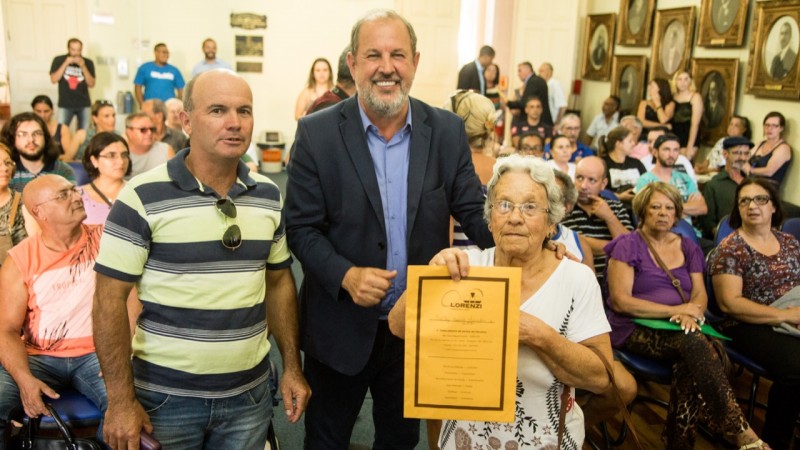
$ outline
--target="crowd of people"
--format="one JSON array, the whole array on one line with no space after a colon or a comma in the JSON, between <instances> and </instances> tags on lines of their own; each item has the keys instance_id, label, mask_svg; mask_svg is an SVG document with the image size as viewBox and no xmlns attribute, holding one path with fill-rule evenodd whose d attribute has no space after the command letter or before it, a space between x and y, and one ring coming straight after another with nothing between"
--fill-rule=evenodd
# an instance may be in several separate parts
<instances>
[{"instance_id":1,"label":"crowd of people","mask_svg":"<svg viewBox=\"0 0 800 450\"><path fill-rule=\"evenodd\" d=\"M787 119L778 111L764 117L764 140L756 146L748 118L734 114L724 138L702 159L699 143L706 115L689 73L678 71L673 80L653 79L635 114L621 116L619 99L610 95L583 134L582 118L569 110L551 64L518 63L519 87L510 91L489 45L459 71L456 91L440 109L408 96L420 59L414 27L395 11L375 10L358 20L334 72L326 58L315 59L294 111L297 126L285 192L246 161L254 125L252 92L247 82L216 57L216 43L209 38L188 84L169 62L166 44L155 45L155 61L142 65L134 79L140 111L126 116L124 133L116 134L114 105L88 99L95 69L76 38L53 63L51 79L60 86L57 113L50 97L36 96L30 112L17 113L0 131L0 369L0 433L12 432L7 412L20 405L29 417L48 413L43 403L67 387L81 392L104 413L97 438L113 449L137 448L142 432L151 433L166 449L263 448L272 411L268 335L273 335L283 362L280 407L292 423L305 418L305 449L346 449L368 390L373 400L374 448L416 448L421 420L404 416L405 298L408 265L445 265L455 281L468 276L471 266L517 267L522 270L515 423L427 420L430 448L582 448L586 429L614 415L637 395L637 381L613 356L612 348L671 363L673 376L663 440L668 449L693 448L698 422L743 449L788 449L800 409L800 373L791 358L800 325L795 288L800 284L800 242L778 230L786 214L779 194L793 151L782 138ZM717 340L702 333L709 308L717 305L723 317L716 327L733 339L730 344L765 367L772 381L764 430L751 429L734 396ZM734 231L715 248L712 237L725 217ZM290 267L296 257L304 275L298 291ZM642 318L674 322L682 331L664 330ZM509 124L507 144L499 121ZM78 131L68 131L74 116Z\"/></svg>"}]
</instances>

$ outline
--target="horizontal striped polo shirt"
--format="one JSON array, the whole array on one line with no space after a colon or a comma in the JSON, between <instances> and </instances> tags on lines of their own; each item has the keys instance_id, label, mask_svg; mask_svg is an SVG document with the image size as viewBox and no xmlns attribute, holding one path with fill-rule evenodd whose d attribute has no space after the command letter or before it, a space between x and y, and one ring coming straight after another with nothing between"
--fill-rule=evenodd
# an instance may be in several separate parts
<instances>
[{"instance_id":1,"label":"horizontal striped polo shirt","mask_svg":"<svg viewBox=\"0 0 800 450\"><path fill-rule=\"evenodd\" d=\"M228 195L236 205L237 218L228 218L216 208L217 194L194 177L184 163L190 149L184 149L168 162L134 178L120 193L108 217L95 267L97 273L135 284L143 307L132 343L135 387L173 395L207 398L219 398L237 395L255 386L267 377L269 343L267 337L265 298L265 271L286 268L292 262L286 241L281 195L278 187L266 177L251 173L243 163L239 163L237 178ZM233 223L241 228L242 244L235 250L226 249L220 238Z\"/></svg>"}]
</instances>

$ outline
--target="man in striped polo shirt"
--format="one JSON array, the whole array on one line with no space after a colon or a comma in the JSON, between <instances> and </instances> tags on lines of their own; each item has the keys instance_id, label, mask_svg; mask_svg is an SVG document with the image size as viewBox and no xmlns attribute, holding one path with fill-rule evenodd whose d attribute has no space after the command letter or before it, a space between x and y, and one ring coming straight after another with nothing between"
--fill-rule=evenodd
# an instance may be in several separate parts
<instances>
[{"instance_id":1,"label":"man in striped polo shirt","mask_svg":"<svg viewBox=\"0 0 800 450\"><path fill-rule=\"evenodd\" d=\"M253 126L252 93L246 82L229 70L217 69L198 75L187 86L182 124L191 137L191 147L178 153L172 160L136 178L121 192L108 217L95 269L98 273L94 315L97 352L107 386L109 400L104 431L105 441L113 448L138 449L140 431L145 429L169 449L200 448L262 449L265 444L272 406L267 382L269 373L267 322L282 354L285 370L281 385L288 421L298 421L311 394L300 367L296 291L290 269L291 259L285 239L281 195L277 186L267 178L250 172L239 160L250 144ZM128 320L124 300L135 285L142 307L132 344L125 326Z\"/></svg>"}]
</instances>

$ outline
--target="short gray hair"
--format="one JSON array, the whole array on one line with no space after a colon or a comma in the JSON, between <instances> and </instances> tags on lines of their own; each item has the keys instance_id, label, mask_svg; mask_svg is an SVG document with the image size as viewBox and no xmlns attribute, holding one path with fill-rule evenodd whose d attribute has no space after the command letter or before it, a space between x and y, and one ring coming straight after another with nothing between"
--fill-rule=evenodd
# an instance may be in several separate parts
<instances>
[{"instance_id":1,"label":"short gray hair","mask_svg":"<svg viewBox=\"0 0 800 450\"><path fill-rule=\"evenodd\" d=\"M399 20L404 24L408 31L411 43L412 56L416 54L417 37L411 24L402 16L393 10L385 9L376 9L369 12L355 23L351 32L351 41L350 46L353 56L357 55L358 47L358 40L361 26L365 23L378 20L393 19Z\"/></svg>"},{"instance_id":2,"label":"short gray hair","mask_svg":"<svg viewBox=\"0 0 800 450\"><path fill-rule=\"evenodd\" d=\"M623 122L633 121L634 125L637 129L642 130L643 128L643 124L640 119L634 115L626 115L620 119L619 123L624 126Z\"/></svg>"},{"instance_id":3,"label":"short gray hair","mask_svg":"<svg viewBox=\"0 0 800 450\"><path fill-rule=\"evenodd\" d=\"M489 223L492 206L495 196L494 189L502 176L508 172L525 172L529 173L533 181L543 186L546 192L548 200L548 221L551 225L559 223L565 215L565 208L561 191L555 180L552 168L543 159L532 157L527 157L515 154L498 159L493 168L493 175L487 186L487 195L484 206L484 219Z\"/></svg>"}]
</instances>

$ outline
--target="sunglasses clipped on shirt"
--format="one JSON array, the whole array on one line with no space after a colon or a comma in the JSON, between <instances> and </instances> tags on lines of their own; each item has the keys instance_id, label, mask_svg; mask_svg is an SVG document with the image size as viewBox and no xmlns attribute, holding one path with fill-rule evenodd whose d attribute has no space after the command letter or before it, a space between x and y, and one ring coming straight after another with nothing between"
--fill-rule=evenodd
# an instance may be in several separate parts
<instances>
[{"instance_id":1,"label":"sunglasses clipped on shirt","mask_svg":"<svg viewBox=\"0 0 800 450\"><path fill-rule=\"evenodd\" d=\"M241 246L242 240L241 231L237 223L235 223L228 226L221 239L223 246L230 250L235 250ZM236 219L237 215L237 210L235 205L231 199L226 197L216 201L215 205L218 211L226 217L226 226L228 219Z\"/></svg>"}]
</instances>

